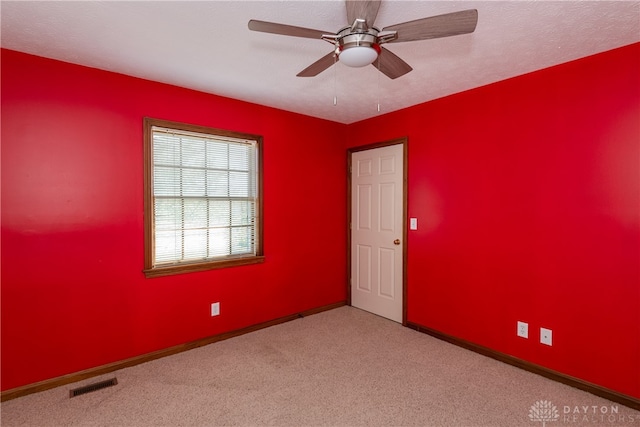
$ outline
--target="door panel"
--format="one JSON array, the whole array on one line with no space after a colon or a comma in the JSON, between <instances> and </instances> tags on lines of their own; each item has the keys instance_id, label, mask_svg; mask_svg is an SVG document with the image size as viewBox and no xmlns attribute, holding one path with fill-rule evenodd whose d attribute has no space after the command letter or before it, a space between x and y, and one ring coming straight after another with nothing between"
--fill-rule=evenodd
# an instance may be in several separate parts
<instances>
[{"instance_id":1,"label":"door panel","mask_svg":"<svg viewBox=\"0 0 640 427\"><path fill-rule=\"evenodd\" d=\"M402 323L403 303L403 247L402 240L404 236L403 212L404 202L404 148L402 143L363 151L353 152L351 156L352 171L351 176L351 305Z\"/></svg>"},{"instance_id":2,"label":"door panel","mask_svg":"<svg viewBox=\"0 0 640 427\"><path fill-rule=\"evenodd\" d=\"M357 245L357 270L356 283L359 291L371 292L371 246Z\"/></svg>"},{"instance_id":3,"label":"door panel","mask_svg":"<svg viewBox=\"0 0 640 427\"><path fill-rule=\"evenodd\" d=\"M395 232L395 210L394 201L395 183L382 183L379 187L379 193L380 191L378 209L380 217L380 231Z\"/></svg>"},{"instance_id":4,"label":"door panel","mask_svg":"<svg viewBox=\"0 0 640 427\"><path fill-rule=\"evenodd\" d=\"M358 201L357 205L361 208L358 210L357 223L357 228L361 230L371 230L371 185L359 185L357 188L357 195Z\"/></svg>"},{"instance_id":5,"label":"door panel","mask_svg":"<svg viewBox=\"0 0 640 427\"><path fill-rule=\"evenodd\" d=\"M395 276L394 255L394 251L384 248L379 248L379 257L378 261L379 265L379 296L392 299L392 301L395 297L395 286L396 280Z\"/></svg>"}]
</instances>

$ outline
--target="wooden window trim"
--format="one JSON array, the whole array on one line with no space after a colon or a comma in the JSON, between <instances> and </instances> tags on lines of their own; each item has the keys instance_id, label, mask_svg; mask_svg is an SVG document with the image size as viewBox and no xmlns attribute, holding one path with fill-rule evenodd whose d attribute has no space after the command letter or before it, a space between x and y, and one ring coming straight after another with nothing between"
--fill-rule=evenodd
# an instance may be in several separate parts
<instances>
[{"instance_id":1,"label":"wooden window trim","mask_svg":"<svg viewBox=\"0 0 640 427\"><path fill-rule=\"evenodd\" d=\"M204 126L196 125L145 117L144 122L144 256L144 267L143 272L147 278L203 271L224 268L263 263L265 259L263 251L264 245L264 234L263 217L264 207L263 184L263 137L258 135L236 132ZM258 221L256 233L257 239L256 254L248 256L231 256L218 259L199 262L185 262L173 264L154 266L154 228L153 205L153 154L152 149L153 145L152 130L153 126L226 137L256 141L257 145L258 165L258 180L257 184L258 196Z\"/></svg>"}]
</instances>

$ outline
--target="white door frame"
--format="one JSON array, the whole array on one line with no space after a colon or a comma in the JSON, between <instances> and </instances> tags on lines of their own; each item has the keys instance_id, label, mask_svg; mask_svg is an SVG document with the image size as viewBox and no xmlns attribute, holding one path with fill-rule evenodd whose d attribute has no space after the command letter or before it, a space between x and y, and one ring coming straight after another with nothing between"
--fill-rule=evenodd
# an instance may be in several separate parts
<instances>
[{"instance_id":1,"label":"white door frame","mask_svg":"<svg viewBox=\"0 0 640 427\"><path fill-rule=\"evenodd\" d=\"M403 185L402 210L403 214L402 227L402 293L402 325L407 327L407 194L408 158L407 154L408 138L403 136L402 138L360 146L347 149L347 160L348 164L347 171L347 305L352 306L351 270L351 259L352 253L351 249L352 235L351 227L352 203L351 177L352 165L352 154L356 152L369 150L394 145L402 144L403 148Z\"/></svg>"}]
</instances>

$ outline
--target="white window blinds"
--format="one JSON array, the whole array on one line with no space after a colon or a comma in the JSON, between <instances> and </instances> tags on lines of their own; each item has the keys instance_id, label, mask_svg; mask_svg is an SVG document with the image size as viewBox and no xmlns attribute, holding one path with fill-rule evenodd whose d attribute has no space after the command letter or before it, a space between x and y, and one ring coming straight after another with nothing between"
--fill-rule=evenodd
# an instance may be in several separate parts
<instances>
[{"instance_id":1,"label":"white window blinds","mask_svg":"<svg viewBox=\"0 0 640 427\"><path fill-rule=\"evenodd\" d=\"M230 138L152 126L153 171L154 265L172 264L220 259L231 257L256 255L258 244L257 240L258 202L258 158L257 141Z\"/></svg>"}]
</instances>

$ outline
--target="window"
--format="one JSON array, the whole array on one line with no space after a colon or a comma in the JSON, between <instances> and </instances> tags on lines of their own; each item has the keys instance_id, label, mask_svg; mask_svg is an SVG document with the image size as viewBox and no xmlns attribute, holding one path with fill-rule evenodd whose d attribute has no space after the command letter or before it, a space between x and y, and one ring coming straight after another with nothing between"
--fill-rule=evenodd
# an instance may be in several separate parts
<instances>
[{"instance_id":1,"label":"window","mask_svg":"<svg viewBox=\"0 0 640 427\"><path fill-rule=\"evenodd\" d=\"M199 126L145 118L144 123L145 189L145 275L151 277L263 262L262 243L262 220L261 137Z\"/></svg>"}]
</instances>

